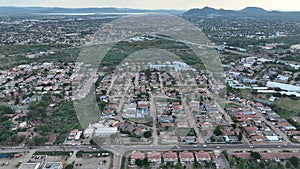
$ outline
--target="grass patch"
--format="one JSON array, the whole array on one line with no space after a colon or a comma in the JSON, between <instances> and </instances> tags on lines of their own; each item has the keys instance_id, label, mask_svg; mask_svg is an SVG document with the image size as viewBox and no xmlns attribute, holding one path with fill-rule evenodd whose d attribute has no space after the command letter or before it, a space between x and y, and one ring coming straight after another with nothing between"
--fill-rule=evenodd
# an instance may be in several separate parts
<instances>
[{"instance_id":1,"label":"grass patch","mask_svg":"<svg viewBox=\"0 0 300 169\"><path fill-rule=\"evenodd\" d=\"M166 102L170 103L175 102L181 102L181 100L174 98L169 98L155 97L154 100L156 102Z\"/></svg>"},{"instance_id":2,"label":"grass patch","mask_svg":"<svg viewBox=\"0 0 300 169\"><path fill-rule=\"evenodd\" d=\"M296 114L294 112L294 115L298 115L299 117L300 107L300 100L293 100L287 97L284 97L280 98L277 102L276 100L275 105L282 109L295 112L299 112Z\"/></svg>"},{"instance_id":3,"label":"grass patch","mask_svg":"<svg viewBox=\"0 0 300 169\"><path fill-rule=\"evenodd\" d=\"M290 111L289 111L283 109L279 109L281 110L277 111L277 114L281 117L285 119L288 119L295 115L295 114Z\"/></svg>"},{"instance_id":4,"label":"grass patch","mask_svg":"<svg viewBox=\"0 0 300 169\"><path fill-rule=\"evenodd\" d=\"M153 117L149 116L146 116L142 118L128 118L128 120L133 122L145 124L154 122L153 121Z\"/></svg>"},{"instance_id":5,"label":"grass patch","mask_svg":"<svg viewBox=\"0 0 300 169\"><path fill-rule=\"evenodd\" d=\"M75 152L71 151L38 151L33 154L34 155L40 155L55 156L72 156L69 154L73 153L72 154Z\"/></svg>"},{"instance_id":6,"label":"grass patch","mask_svg":"<svg viewBox=\"0 0 300 169\"><path fill-rule=\"evenodd\" d=\"M177 128L177 135L178 137L189 136L195 136L195 132L193 128Z\"/></svg>"}]
</instances>

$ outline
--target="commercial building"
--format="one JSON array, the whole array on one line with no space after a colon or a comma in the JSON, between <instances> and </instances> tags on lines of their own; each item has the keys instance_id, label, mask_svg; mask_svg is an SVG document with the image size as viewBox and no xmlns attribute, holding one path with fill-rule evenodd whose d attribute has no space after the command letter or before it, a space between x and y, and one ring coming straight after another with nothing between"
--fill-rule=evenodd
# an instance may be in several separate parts
<instances>
[{"instance_id":1,"label":"commercial building","mask_svg":"<svg viewBox=\"0 0 300 169\"><path fill-rule=\"evenodd\" d=\"M43 168L44 169L62 169L63 167L62 162L49 162L45 163L45 164Z\"/></svg>"}]
</instances>

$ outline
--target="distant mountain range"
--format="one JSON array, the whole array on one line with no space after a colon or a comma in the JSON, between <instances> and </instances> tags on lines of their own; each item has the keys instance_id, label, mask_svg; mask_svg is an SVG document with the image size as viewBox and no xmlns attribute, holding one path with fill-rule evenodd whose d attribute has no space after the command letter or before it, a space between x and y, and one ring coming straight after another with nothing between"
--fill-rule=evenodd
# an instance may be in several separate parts
<instances>
[{"instance_id":1,"label":"distant mountain range","mask_svg":"<svg viewBox=\"0 0 300 169\"><path fill-rule=\"evenodd\" d=\"M148 13L152 12L157 13L161 13L180 14L184 12L185 11L175 10L149 10L141 9L121 8L115 8L111 7L105 8L63 8L55 7L51 8L43 7L0 7L0 15L24 15L45 14L49 14L53 13L57 14L62 13L96 13L94 14L108 13Z\"/></svg>"},{"instance_id":2,"label":"distant mountain range","mask_svg":"<svg viewBox=\"0 0 300 169\"><path fill-rule=\"evenodd\" d=\"M248 7L241 10L232 10L216 9L208 7L205 7L201 9L197 8L191 9L187 11L182 15L187 16L224 16L243 17L287 17L291 18L291 17L300 19L300 11L294 12L272 11L268 11L261 8L255 7Z\"/></svg>"},{"instance_id":3,"label":"distant mountain range","mask_svg":"<svg viewBox=\"0 0 300 169\"><path fill-rule=\"evenodd\" d=\"M197 8L191 9L187 11L175 10L163 10L165 9L157 10L136 9L126 8L115 8L111 7L103 8L63 8L55 7L51 8L47 7L0 7L0 15L29 15L44 14L48 14L79 13L77 14L84 13L90 13L101 14L110 13L114 14L123 13L162 13L177 14L181 14L184 16L194 16L192 17L199 16L217 16L250 17L273 17L271 16L278 17L286 17L298 19L300 18L300 11L296 12L269 11L256 7L248 7L244 9L240 10L232 10L216 9L208 7L205 7L201 9Z\"/></svg>"}]
</instances>

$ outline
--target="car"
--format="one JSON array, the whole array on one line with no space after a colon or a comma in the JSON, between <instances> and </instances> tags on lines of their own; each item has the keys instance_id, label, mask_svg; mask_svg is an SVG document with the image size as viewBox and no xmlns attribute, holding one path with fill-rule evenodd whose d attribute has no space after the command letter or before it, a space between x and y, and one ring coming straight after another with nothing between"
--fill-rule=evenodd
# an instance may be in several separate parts
<instances>
[{"instance_id":1,"label":"car","mask_svg":"<svg viewBox=\"0 0 300 169\"><path fill-rule=\"evenodd\" d=\"M204 143L203 147L207 147L206 143L205 145Z\"/></svg>"},{"instance_id":2,"label":"car","mask_svg":"<svg viewBox=\"0 0 300 169\"><path fill-rule=\"evenodd\" d=\"M252 144L251 146L250 144L249 148L253 148Z\"/></svg>"},{"instance_id":3,"label":"car","mask_svg":"<svg viewBox=\"0 0 300 169\"><path fill-rule=\"evenodd\" d=\"M222 148L218 146L216 148L218 149Z\"/></svg>"},{"instance_id":4,"label":"car","mask_svg":"<svg viewBox=\"0 0 300 169\"><path fill-rule=\"evenodd\" d=\"M276 147L281 148L280 144L279 146Z\"/></svg>"},{"instance_id":5,"label":"car","mask_svg":"<svg viewBox=\"0 0 300 169\"><path fill-rule=\"evenodd\" d=\"M94 150L96 150L95 146L93 149Z\"/></svg>"}]
</instances>

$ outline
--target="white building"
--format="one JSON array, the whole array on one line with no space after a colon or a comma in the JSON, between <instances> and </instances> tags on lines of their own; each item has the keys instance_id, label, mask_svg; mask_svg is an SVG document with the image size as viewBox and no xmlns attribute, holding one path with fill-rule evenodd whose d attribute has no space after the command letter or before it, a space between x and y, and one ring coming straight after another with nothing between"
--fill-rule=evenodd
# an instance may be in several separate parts
<instances>
[{"instance_id":1,"label":"white building","mask_svg":"<svg viewBox=\"0 0 300 169\"><path fill-rule=\"evenodd\" d=\"M281 83L268 81L267 83L267 87L277 88L281 88L279 89L291 92L296 92L300 93L300 86L293 85Z\"/></svg>"},{"instance_id":2,"label":"white building","mask_svg":"<svg viewBox=\"0 0 300 169\"><path fill-rule=\"evenodd\" d=\"M25 163L21 164L21 166L17 169L38 169L40 167L40 163Z\"/></svg>"},{"instance_id":3,"label":"white building","mask_svg":"<svg viewBox=\"0 0 300 169\"><path fill-rule=\"evenodd\" d=\"M62 169L63 167L62 162L49 162L45 163L45 164L43 168L44 169Z\"/></svg>"},{"instance_id":4,"label":"white building","mask_svg":"<svg viewBox=\"0 0 300 169\"><path fill-rule=\"evenodd\" d=\"M117 128L109 127L104 127L106 126L98 128L95 130L94 136L99 137L107 137L112 136L110 135L117 133L117 131L118 133Z\"/></svg>"}]
</instances>

